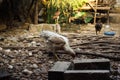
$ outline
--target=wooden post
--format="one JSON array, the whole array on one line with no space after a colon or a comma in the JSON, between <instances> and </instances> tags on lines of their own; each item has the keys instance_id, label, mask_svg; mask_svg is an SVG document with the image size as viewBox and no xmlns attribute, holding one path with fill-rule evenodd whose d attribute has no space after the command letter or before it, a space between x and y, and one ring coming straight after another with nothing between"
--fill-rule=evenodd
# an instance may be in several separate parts
<instances>
[{"instance_id":1,"label":"wooden post","mask_svg":"<svg viewBox=\"0 0 120 80\"><path fill-rule=\"evenodd\" d=\"M109 9L107 12L107 23L109 26Z\"/></svg>"},{"instance_id":2,"label":"wooden post","mask_svg":"<svg viewBox=\"0 0 120 80\"><path fill-rule=\"evenodd\" d=\"M96 20L97 8L98 0L96 0L95 6L95 10L94 19L94 24L96 24Z\"/></svg>"}]
</instances>

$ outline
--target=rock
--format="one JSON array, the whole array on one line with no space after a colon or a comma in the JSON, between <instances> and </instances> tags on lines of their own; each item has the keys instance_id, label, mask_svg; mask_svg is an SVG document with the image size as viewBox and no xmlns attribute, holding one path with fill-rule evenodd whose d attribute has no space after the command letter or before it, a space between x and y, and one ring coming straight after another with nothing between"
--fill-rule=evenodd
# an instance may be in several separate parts
<instances>
[{"instance_id":1,"label":"rock","mask_svg":"<svg viewBox=\"0 0 120 80\"><path fill-rule=\"evenodd\" d=\"M40 47L44 46L40 43L36 43L36 46L42 46Z\"/></svg>"},{"instance_id":2,"label":"rock","mask_svg":"<svg viewBox=\"0 0 120 80\"><path fill-rule=\"evenodd\" d=\"M9 62L9 61L5 59L4 62L4 64L8 64ZM5 55L4 57L6 58Z\"/></svg>"},{"instance_id":3,"label":"rock","mask_svg":"<svg viewBox=\"0 0 120 80\"><path fill-rule=\"evenodd\" d=\"M29 79L23 78L20 79L23 80L27 80Z\"/></svg>"},{"instance_id":4,"label":"rock","mask_svg":"<svg viewBox=\"0 0 120 80\"><path fill-rule=\"evenodd\" d=\"M22 52L22 50L18 50L18 52Z\"/></svg>"},{"instance_id":5,"label":"rock","mask_svg":"<svg viewBox=\"0 0 120 80\"><path fill-rule=\"evenodd\" d=\"M81 49L80 48L76 48L77 51L81 51Z\"/></svg>"},{"instance_id":6,"label":"rock","mask_svg":"<svg viewBox=\"0 0 120 80\"><path fill-rule=\"evenodd\" d=\"M9 69L13 69L13 66L11 65L8 66Z\"/></svg>"},{"instance_id":7,"label":"rock","mask_svg":"<svg viewBox=\"0 0 120 80\"><path fill-rule=\"evenodd\" d=\"M9 40L16 42L18 41L18 38L16 37L9 37Z\"/></svg>"},{"instance_id":8,"label":"rock","mask_svg":"<svg viewBox=\"0 0 120 80\"><path fill-rule=\"evenodd\" d=\"M34 37L33 35L28 35L27 39L31 38L35 38Z\"/></svg>"},{"instance_id":9,"label":"rock","mask_svg":"<svg viewBox=\"0 0 120 80\"><path fill-rule=\"evenodd\" d=\"M53 64L55 62L51 61L48 61L48 63Z\"/></svg>"},{"instance_id":10,"label":"rock","mask_svg":"<svg viewBox=\"0 0 120 80\"><path fill-rule=\"evenodd\" d=\"M15 56L11 54L9 54L8 57L12 59L16 57Z\"/></svg>"},{"instance_id":11,"label":"rock","mask_svg":"<svg viewBox=\"0 0 120 80\"><path fill-rule=\"evenodd\" d=\"M30 55L28 56L32 56L33 55L32 52L27 53Z\"/></svg>"},{"instance_id":12,"label":"rock","mask_svg":"<svg viewBox=\"0 0 120 80\"><path fill-rule=\"evenodd\" d=\"M37 64L33 64L32 67L33 68L38 68L38 65Z\"/></svg>"},{"instance_id":13,"label":"rock","mask_svg":"<svg viewBox=\"0 0 120 80\"><path fill-rule=\"evenodd\" d=\"M27 46L30 47L31 45L31 43L28 43Z\"/></svg>"},{"instance_id":14,"label":"rock","mask_svg":"<svg viewBox=\"0 0 120 80\"><path fill-rule=\"evenodd\" d=\"M38 54L39 58L41 58L43 54L43 52L39 51Z\"/></svg>"},{"instance_id":15,"label":"rock","mask_svg":"<svg viewBox=\"0 0 120 80\"><path fill-rule=\"evenodd\" d=\"M37 42L33 41L31 42L31 46L32 46L36 47L36 43Z\"/></svg>"},{"instance_id":16,"label":"rock","mask_svg":"<svg viewBox=\"0 0 120 80\"><path fill-rule=\"evenodd\" d=\"M120 64L118 64L118 72L120 75Z\"/></svg>"},{"instance_id":17,"label":"rock","mask_svg":"<svg viewBox=\"0 0 120 80\"><path fill-rule=\"evenodd\" d=\"M17 50L12 51L17 54L19 54L19 51Z\"/></svg>"},{"instance_id":18,"label":"rock","mask_svg":"<svg viewBox=\"0 0 120 80\"><path fill-rule=\"evenodd\" d=\"M4 37L0 37L0 41L4 41L5 38Z\"/></svg>"},{"instance_id":19,"label":"rock","mask_svg":"<svg viewBox=\"0 0 120 80\"><path fill-rule=\"evenodd\" d=\"M10 53L12 51L10 49L6 49L5 51L6 53Z\"/></svg>"},{"instance_id":20,"label":"rock","mask_svg":"<svg viewBox=\"0 0 120 80\"><path fill-rule=\"evenodd\" d=\"M27 43L29 41L25 40L24 39L23 43Z\"/></svg>"},{"instance_id":21,"label":"rock","mask_svg":"<svg viewBox=\"0 0 120 80\"><path fill-rule=\"evenodd\" d=\"M16 61L16 59L12 59L11 62L11 63L15 63Z\"/></svg>"},{"instance_id":22,"label":"rock","mask_svg":"<svg viewBox=\"0 0 120 80\"><path fill-rule=\"evenodd\" d=\"M43 73L47 73L47 69L45 65L40 65L42 66L41 69L42 74Z\"/></svg>"},{"instance_id":23,"label":"rock","mask_svg":"<svg viewBox=\"0 0 120 80\"><path fill-rule=\"evenodd\" d=\"M41 70L39 69L35 69L34 71L35 75L40 75Z\"/></svg>"},{"instance_id":24,"label":"rock","mask_svg":"<svg viewBox=\"0 0 120 80\"><path fill-rule=\"evenodd\" d=\"M2 49L4 48L0 47L0 51L4 50Z\"/></svg>"},{"instance_id":25,"label":"rock","mask_svg":"<svg viewBox=\"0 0 120 80\"><path fill-rule=\"evenodd\" d=\"M76 39L71 40L74 42L75 42L78 40Z\"/></svg>"},{"instance_id":26,"label":"rock","mask_svg":"<svg viewBox=\"0 0 120 80\"><path fill-rule=\"evenodd\" d=\"M24 69L22 72L27 75L34 73L33 72L27 69Z\"/></svg>"}]
</instances>

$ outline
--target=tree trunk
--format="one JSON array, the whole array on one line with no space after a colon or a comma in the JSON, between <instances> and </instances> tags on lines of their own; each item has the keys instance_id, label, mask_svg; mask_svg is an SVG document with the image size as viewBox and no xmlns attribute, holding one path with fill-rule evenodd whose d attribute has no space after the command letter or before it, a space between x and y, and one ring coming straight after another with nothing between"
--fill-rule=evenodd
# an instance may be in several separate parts
<instances>
[{"instance_id":1,"label":"tree trunk","mask_svg":"<svg viewBox=\"0 0 120 80\"><path fill-rule=\"evenodd\" d=\"M34 18L34 24L38 24L38 0L36 0L35 3L35 8L34 11L35 9Z\"/></svg>"},{"instance_id":2,"label":"tree trunk","mask_svg":"<svg viewBox=\"0 0 120 80\"><path fill-rule=\"evenodd\" d=\"M0 0L0 12L1 10L0 15L0 23L2 23L12 26L14 26L11 24L15 24L17 22L20 23L18 22L22 23L21 22L23 23L27 21L27 19L30 19L30 21L33 20L32 22L37 24L38 22L38 0L19 0L21 1L13 0ZM14 22L15 20L16 22Z\"/></svg>"}]
</instances>

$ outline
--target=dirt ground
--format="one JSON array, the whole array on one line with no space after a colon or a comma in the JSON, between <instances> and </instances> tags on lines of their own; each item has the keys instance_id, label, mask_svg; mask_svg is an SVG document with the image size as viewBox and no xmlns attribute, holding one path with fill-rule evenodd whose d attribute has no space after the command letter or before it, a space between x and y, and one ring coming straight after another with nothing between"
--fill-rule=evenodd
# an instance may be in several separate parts
<instances>
[{"instance_id":1,"label":"dirt ground","mask_svg":"<svg viewBox=\"0 0 120 80\"><path fill-rule=\"evenodd\" d=\"M30 32L24 29L12 29L9 31L1 32L0 39L0 62L1 60L0 65L1 69L2 67L8 70L12 76L13 77L17 78L19 80L47 80L48 76L47 71L53 66L56 61L53 56L49 56L49 55L45 53L44 43L40 37L39 36L39 32L34 33L30 33ZM95 53L102 54L106 54L111 56L120 57L120 28L119 26L120 24L110 24L110 29L108 30L116 32L116 35L114 36L108 36L104 35L104 31L106 30L104 25L100 34L96 35L95 32L94 25L92 24L88 24L86 25L72 25L72 27L62 29L65 30L69 30L67 31L62 31L61 35L67 36L70 42L70 46L74 49L79 49L83 52ZM114 70L120 71L120 61L115 61L111 59L111 68ZM71 55L64 54L58 54L62 61L70 61L74 59L70 56ZM75 59L85 59L102 58L100 57L83 55L77 54L79 55L76 55ZM113 80L120 80L120 76L117 74L118 75L111 74ZM77 27L73 32L72 29L70 29L75 27ZM120 75L120 72L118 72L119 73Z\"/></svg>"}]
</instances>

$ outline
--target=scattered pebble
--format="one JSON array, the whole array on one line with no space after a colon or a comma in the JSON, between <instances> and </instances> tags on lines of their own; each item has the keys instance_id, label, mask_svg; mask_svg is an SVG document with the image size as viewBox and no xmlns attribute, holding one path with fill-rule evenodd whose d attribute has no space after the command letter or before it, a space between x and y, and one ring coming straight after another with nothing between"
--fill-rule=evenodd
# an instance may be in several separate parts
<instances>
[{"instance_id":1,"label":"scattered pebble","mask_svg":"<svg viewBox=\"0 0 120 80\"><path fill-rule=\"evenodd\" d=\"M38 65L37 64L33 64L32 67L33 68L38 68Z\"/></svg>"},{"instance_id":2,"label":"scattered pebble","mask_svg":"<svg viewBox=\"0 0 120 80\"><path fill-rule=\"evenodd\" d=\"M13 69L13 66L11 65L8 66L9 69Z\"/></svg>"},{"instance_id":3,"label":"scattered pebble","mask_svg":"<svg viewBox=\"0 0 120 80\"><path fill-rule=\"evenodd\" d=\"M2 49L4 48L0 47L0 51L4 50Z\"/></svg>"},{"instance_id":4,"label":"scattered pebble","mask_svg":"<svg viewBox=\"0 0 120 80\"><path fill-rule=\"evenodd\" d=\"M10 49L6 49L5 51L6 53L10 53L12 51Z\"/></svg>"},{"instance_id":5,"label":"scattered pebble","mask_svg":"<svg viewBox=\"0 0 120 80\"><path fill-rule=\"evenodd\" d=\"M36 43L37 42L33 41L31 42L31 46L36 47Z\"/></svg>"},{"instance_id":6,"label":"scattered pebble","mask_svg":"<svg viewBox=\"0 0 120 80\"><path fill-rule=\"evenodd\" d=\"M55 57L51 57L49 58L48 54L46 54L44 50L42 51L41 52L41 47L44 48L44 42L38 37L39 38L34 38L34 36L30 34L30 33L23 30L23 31L21 34L19 31L15 31L18 33L16 34L12 34L13 33L13 31L7 34L5 33L4 32L5 38L4 37L3 43L0 39L0 46L5 46L11 47L14 46L19 47L23 47L23 48L13 49L5 49L1 47L0 47L0 51L3 53L0 53L0 62L1 60L0 66L3 66L8 68L10 72L13 76L22 80L47 80L48 75L47 73L49 69L53 66L56 61L57 60L53 58ZM120 38L106 38L106 37L104 38L100 36L82 36L80 33L79 35L73 34L75 35L71 34L70 35L66 33L66 36L69 36L70 40L71 46L75 49L84 51L88 52L93 51L102 51L96 48L99 47L97 48L103 47L97 44L91 44L92 43L90 42L97 41L101 41L106 40L106 41L110 40L112 41L116 40L116 44L111 44L117 46L110 48L110 50L114 51L120 48L119 47L120 42L119 43ZM60 59L67 61L71 61L70 55L64 54L61 55L59 54ZM93 58L90 56L84 56L78 55L77 54L76 59L85 58ZM92 47L92 45L94 45L93 48L94 49L87 49L85 48L89 46ZM120 73L120 68L117 66L115 66L115 69L118 68L118 72ZM80 45L77 44L83 44L85 43L90 43L90 44ZM38 47L38 49L32 48L28 49L30 48L29 47ZM73 43L77 45L77 49L76 46L72 46L73 44ZM70 37L77 37L77 39L74 39ZM115 62L118 64L120 64L120 62ZM7 37L9 37L10 36L9 40ZM105 51L109 51L107 50L105 49ZM28 47L28 48L24 48L25 47ZM116 52L115 57L117 54ZM110 62L114 63L113 61ZM11 37L11 34L13 35ZM22 37L17 37L20 36ZM109 46L111 45L110 43ZM113 65L112 68L114 67ZM104 44L106 44L105 42ZM117 44L118 42L119 44ZM95 46L95 50L94 48ZM87 33L88 35L88 32Z\"/></svg>"},{"instance_id":7,"label":"scattered pebble","mask_svg":"<svg viewBox=\"0 0 120 80\"><path fill-rule=\"evenodd\" d=\"M33 55L32 52L27 53L30 55L28 56L32 56Z\"/></svg>"},{"instance_id":8,"label":"scattered pebble","mask_svg":"<svg viewBox=\"0 0 120 80\"><path fill-rule=\"evenodd\" d=\"M22 72L27 75L30 74L34 73L33 72L27 69L24 69Z\"/></svg>"}]
</instances>

